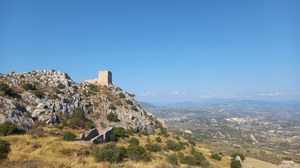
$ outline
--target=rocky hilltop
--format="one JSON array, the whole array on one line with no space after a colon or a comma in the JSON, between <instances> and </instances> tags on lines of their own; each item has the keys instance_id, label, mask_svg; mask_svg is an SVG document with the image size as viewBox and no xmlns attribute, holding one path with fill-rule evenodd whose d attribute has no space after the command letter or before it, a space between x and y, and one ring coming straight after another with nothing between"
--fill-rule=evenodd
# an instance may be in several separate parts
<instances>
[{"instance_id":1,"label":"rocky hilltop","mask_svg":"<svg viewBox=\"0 0 300 168\"><path fill-rule=\"evenodd\" d=\"M118 126L127 129L131 128L138 132L142 131L153 132L159 123L154 116L143 109L134 99L134 95L125 92L121 89L112 85L108 86L103 86L86 83L77 83L72 80L67 73L55 70L42 70L23 73L0 74L0 123L7 121L11 121L18 124L23 130L27 130L36 125L52 125L67 122L77 109L84 112L85 118L85 122L89 122L96 127L103 128ZM111 112L116 118L114 122L108 120L107 117Z\"/></svg>"}]
</instances>

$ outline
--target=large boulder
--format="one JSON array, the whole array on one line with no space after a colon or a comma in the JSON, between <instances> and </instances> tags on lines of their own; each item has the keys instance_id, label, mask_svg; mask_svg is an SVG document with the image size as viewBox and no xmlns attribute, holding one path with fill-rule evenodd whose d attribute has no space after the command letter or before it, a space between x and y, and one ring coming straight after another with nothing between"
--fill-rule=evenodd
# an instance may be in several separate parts
<instances>
[{"instance_id":1,"label":"large boulder","mask_svg":"<svg viewBox=\"0 0 300 168\"><path fill-rule=\"evenodd\" d=\"M102 131L97 129L98 128L95 128L91 130L85 134L81 134L80 139L84 141L89 141L94 144L97 144L105 142L109 142L110 140L110 138L109 138L112 133L113 135L113 128L111 127L108 128L103 130Z\"/></svg>"}]
</instances>

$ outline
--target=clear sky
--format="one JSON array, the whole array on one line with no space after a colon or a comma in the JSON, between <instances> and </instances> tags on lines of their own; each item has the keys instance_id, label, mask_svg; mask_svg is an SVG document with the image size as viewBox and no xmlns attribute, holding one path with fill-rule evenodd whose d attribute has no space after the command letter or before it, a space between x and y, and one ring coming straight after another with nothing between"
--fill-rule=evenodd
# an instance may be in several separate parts
<instances>
[{"instance_id":1,"label":"clear sky","mask_svg":"<svg viewBox=\"0 0 300 168\"><path fill-rule=\"evenodd\" d=\"M77 0L0 0L0 73L8 73L13 71L20 72L46 69L50 70L55 69L67 72L77 83L83 79L96 78L99 70L112 70L114 84L121 87L125 90L136 94L138 100L159 103L164 103L184 101L197 101L222 98L284 100L300 100L300 0L253 0L249 1L209 0L153 0L149 1L137 0L81 1Z\"/></svg>"}]
</instances>

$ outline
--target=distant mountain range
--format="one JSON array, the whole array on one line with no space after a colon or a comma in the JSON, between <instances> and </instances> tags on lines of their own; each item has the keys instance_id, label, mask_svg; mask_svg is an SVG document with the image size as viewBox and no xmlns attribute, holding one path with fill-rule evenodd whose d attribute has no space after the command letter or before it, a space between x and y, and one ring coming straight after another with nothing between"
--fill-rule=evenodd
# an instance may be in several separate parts
<instances>
[{"instance_id":1,"label":"distant mountain range","mask_svg":"<svg viewBox=\"0 0 300 168\"><path fill-rule=\"evenodd\" d=\"M255 100L244 100L224 99L213 99L215 100L210 100L201 102L197 102L185 101L169 104L161 105L156 105L146 102L139 102L139 103L143 108L150 109L156 109L160 108L160 109L164 108L177 109L188 109L186 108L192 109L200 107L206 104L226 104L243 105L247 105L266 106L271 106L275 104L278 106L279 105L287 106L287 105L300 107L300 102L290 101L275 101Z\"/></svg>"}]
</instances>

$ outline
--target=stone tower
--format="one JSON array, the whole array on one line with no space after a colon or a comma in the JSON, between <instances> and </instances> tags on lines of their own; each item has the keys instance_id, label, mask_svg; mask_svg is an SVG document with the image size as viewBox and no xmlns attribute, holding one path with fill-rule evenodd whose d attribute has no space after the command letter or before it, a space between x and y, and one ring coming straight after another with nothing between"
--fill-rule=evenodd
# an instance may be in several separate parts
<instances>
[{"instance_id":1,"label":"stone tower","mask_svg":"<svg viewBox=\"0 0 300 168\"><path fill-rule=\"evenodd\" d=\"M100 71L99 74L97 83L101 85L112 85L112 73L109 71Z\"/></svg>"}]
</instances>

